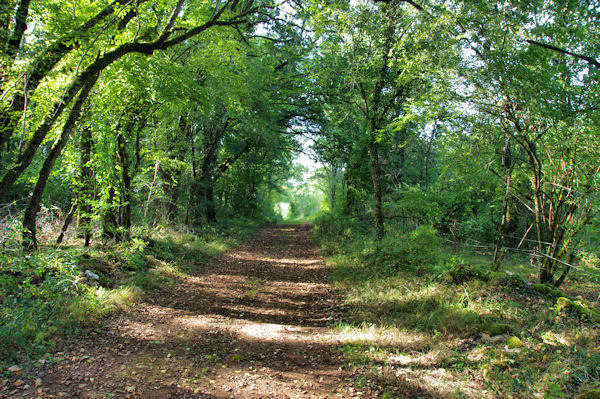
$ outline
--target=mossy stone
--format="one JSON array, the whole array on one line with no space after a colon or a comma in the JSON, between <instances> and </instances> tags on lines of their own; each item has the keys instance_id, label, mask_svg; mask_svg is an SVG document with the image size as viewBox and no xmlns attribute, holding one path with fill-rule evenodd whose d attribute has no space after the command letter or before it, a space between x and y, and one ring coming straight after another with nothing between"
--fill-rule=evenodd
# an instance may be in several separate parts
<instances>
[{"instance_id":1,"label":"mossy stone","mask_svg":"<svg viewBox=\"0 0 600 399\"><path fill-rule=\"evenodd\" d=\"M485 272L474 266L467 264L459 264L452 267L445 273L444 277L444 281L448 283L459 284L476 279L483 281L489 281L489 276Z\"/></svg>"},{"instance_id":2,"label":"mossy stone","mask_svg":"<svg viewBox=\"0 0 600 399\"><path fill-rule=\"evenodd\" d=\"M502 272L492 271L490 272L489 273L489 277L491 281L503 278L506 274Z\"/></svg>"},{"instance_id":3,"label":"mossy stone","mask_svg":"<svg viewBox=\"0 0 600 399\"><path fill-rule=\"evenodd\" d=\"M540 294L549 298L554 299L561 297L572 299L559 289L553 286L546 284L545 284L538 283L533 285L533 288Z\"/></svg>"},{"instance_id":4,"label":"mossy stone","mask_svg":"<svg viewBox=\"0 0 600 399\"><path fill-rule=\"evenodd\" d=\"M571 299L564 297L559 297L556 302L555 310L557 315L561 315L566 311L571 311L577 314L582 319L595 323L600 322L600 312L590 308L580 302L576 302Z\"/></svg>"},{"instance_id":5,"label":"mossy stone","mask_svg":"<svg viewBox=\"0 0 600 399\"><path fill-rule=\"evenodd\" d=\"M495 285L506 290L508 290L512 293L517 293L528 296L536 295L537 293L534 289L531 283L528 282L520 276L516 274L505 274L503 277L497 278L494 281Z\"/></svg>"},{"instance_id":6,"label":"mossy stone","mask_svg":"<svg viewBox=\"0 0 600 399\"><path fill-rule=\"evenodd\" d=\"M574 399L600 399L600 389L592 389L592 390L580 394Z\"/></svg>"},{"instance_id":7,"label":"mossy stone","mask_svg":"<svg viewBox=\"0 0 600 399\"><path fill-rule=\"evenodd\" d=\"M479 326L479 330L487 333L491 336L495 336L497 335L509 333L513 331L513 327L511 325L503 323L488 323Z\"/></svg>"},{"instance_id":8,"label":"mossy stone","mask_svg":"<svg viewBox=\"0 0 600 399\"><path fill-rule=\"evenodd\" d=\"M522 341L517 337L515 336L511 336L507 341L507 347L510 349L522 348L524 345Z\"/></svg>"}]
</instances>

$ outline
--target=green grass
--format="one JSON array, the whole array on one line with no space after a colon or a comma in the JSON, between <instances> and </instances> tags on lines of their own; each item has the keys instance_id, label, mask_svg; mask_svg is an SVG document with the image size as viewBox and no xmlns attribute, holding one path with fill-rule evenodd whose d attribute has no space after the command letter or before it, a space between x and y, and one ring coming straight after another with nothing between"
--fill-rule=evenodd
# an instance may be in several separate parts
<instances>
[{"instance_id":1,"label":"green grass","mask_svg":"<svg viewBox=\"0 0 600 399\"><path fill-rule=\"evenodd\" d=\"M102 242L86 250L72 243L56 248L42 242L41 249L32 254L25 254L16 240L10 240L0 253L0 372L15 363L37 358L57 345L62 336L81 332L89 328L98 327L107 316L126 309L142 298L144 293L169 286L187 274L192 273L205 261L228 250L259 228L262 223L249 221L235 220L222 225L208 227L196 232L167 228L158 229L134 239L127 243L108 245ZM99 285L89 281L83 274L88 269L100 276Z\"/></svg>"},{"instance_id":2,"label":"green grass","mask_svg":"<svg viewBox=\"0 0 600 399\"><path fill-rule=\"evenodd\" d=\"M488 273L491 262L489 254L469 251L467 247L450 248L437 241L432 230L401 234L392 230L384 240L376 242L368 229L357 222L325 219L317 222L315 233L328 256L327 261L334 270L333 278L345 308L345 315L338 328L348 366L380 380L389 380L388 397L402 397L401 390L394 388L401 381L410 380L413 386L436 397L503 397L528 398L536 396L547 398L571 397L592 387L600 378L600 337L598 325L583 319L574 312L557 312L555 299L539 294L530 283L535 283L536 271L525 258L509 257L504 263L499 273ZM594 276L575 273L562 289L573 297L593 298L598 295L598 284L593 290ZM459 264L467 264L483 272L481 276L457 285L445 277L450 269ZM485 331L493 324L505 326L511 332L500 338L491 339ZM523 344L522 348L512 349L507 344L511 336L517 337ZM598 302L582 300L588 306L597 308ZM589 267L587 271L599 276L598 270Z\"/></svg>"}]
</instances>

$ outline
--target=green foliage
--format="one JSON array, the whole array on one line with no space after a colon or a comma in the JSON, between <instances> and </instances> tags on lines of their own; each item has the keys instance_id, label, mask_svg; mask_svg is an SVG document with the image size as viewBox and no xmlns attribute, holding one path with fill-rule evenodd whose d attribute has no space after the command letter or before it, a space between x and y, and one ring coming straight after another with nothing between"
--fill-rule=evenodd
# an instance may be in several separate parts
<instances>
[{"instance_id":1,"label":"green foliage","mask_svg":"<svg viewBox=\"0 0 600 399\"><path fill-rule=\"evenodd\" d=\"M442 220L445 206L442 195L431 190L425 189L419 186L405 186L398 190L396 194L397 198L390 202L388 206L388 211L418 220L419 224L430 225L434 226L439 225Z\"/></svg>"},{"instance_id":2,"label":"green foliage","mask_svg":"<svg viewBox=\"0 0 600 399\"><path fill-rule=\"evenodd\" d=\"M3 192L2 216L37 199L63 222L69 209L77 209L67 238L68 250L46 249L29 255L20 250L21 226L3 218L0 284L0 355L13 356L26 345L50 346L54 332L72 330L136 299L140 291L162 288L237 241L266 220L306 220L326 210L332 214L316 218L315 234L338 267L335 277L356 303L353 321L396 325L428 334L427 341L452 334L469 339L481 324L525 325L520 353L485 348L489 362L466 361L463 354L450 353L440 365L467 368L478 364L491 391L503 397L526 388L550 397L575 393L564 375L593 375L595 356L578 369L560 363L554 354L529 353L532 343L546 345L539 330L548 336L564 332L573 343L561 349L573 363L584 362L588 354L577 353L578 333L565 322L596 321L597 309L573 295L598 299L599 194L597 133L600 127L597 28L600 9L581 1L438 2L331 1L285 2L190 2L165 26L178 1L130 2L44 0L31 3L26 34L14 58L6 52L6 32L2 33L1 133L10 132L1 144L0 180L25 165L16 182L0 186ZM157 40L172 39L215 18L214 25L168 49L165 44L142 53L107 60L61 155L39 197L31 195L50 152L65 127L78 91L73 86L95 62L123 45L139 49ZM487 273L491 261L480 258L496 244L516 252L504 265L512 274ZM323 165L308 181L292 158L307 145ZM81 234L92 233L92 245L102 242L108 248L85 259L78 250ZM53 242L61 223L40 218L43 246ZM531 266L519 256L536 251L540 284L531 284ZM99 272L101 288L91 288L81 274L83 265ZM2 3L1 20L12 28L15 7ZM388 233L379 241L368 224L383 219ZM126 275L121 280L99 266L100 257ZM92 18L110 4L117 6L95 22ZM476 248L462 248L460 240L482 243ZM456 247L446 248L441 237L451 238ZM531 368L523 365L528 354L534 357ZM20 159L31 147L34 153L29 160ZM44 126L49 127L42 137L33 137ZM566 283L568 295L554 287ZM175 234L168 226L184 226ZM544 361L551 371L540 371Z\"/></svg>"},{"instance_id":3,"label":"green foliage","mask_svg":"<svg viewBox=\"0 0 600 399\"><path fill-rule=\"evenodd\" d=\"M323 216L315 221L316 226L315 231L317 238L322 241L328 251L354 254L367 273L371 272L375 273L394 274L398 272L410 271L424 275L432 271L441 261L441 240L432 226L420 226L411 232L395 234L391 232L383 240L376 240L365 223L357 219L328 216Z\"/></svg>"},{"instance_id":4,"label":"green foliage","mask_svg":"<svg viewBox=\"0 0 600 399\"><path fill-rule=\"evenodd\" d=\"M491 215L488 207L488 211L484 211L470 217L463 221L459 225L458 232L460 237L466 239L474 239L484 243L488 243L493 242L497 234L497 224Z\"/></svg>"},{"instance_id":5,"label":"green foliage","mask_svg":"<svg viewBox=\"0 0 600 399\"><path fill-rule=\"evenodd\" d=\"M11 240L7 233L6 247L0 254L0 358L15 361L26 356L39 355L54 347L62 336L98 326L104 317L118 311L122 311L141 299L144 292L167 288L173 281L186 273L194 272L201 263L227 250L261 226L259 222L233 218L219 226L207 227L197 234L178 232L170 229L147 231L149 237L145 239L135 238L128 243L86 251L77 248L65 249L46 248L29 255L22 251L16 236ZM84 271L88 269L100 275L99 283L84 277Z\"/></svg>"},{"instance_id":6,"label":"green foliage","mask_svg":"<svg viewBox=\"0 0 600 399\"><path fill-rule=\"evenodd\" d=\"M87 285L79 269L76 255L72 252L52 250L44 250L28 256L10 251L3 252L0 273L0 307L1 319L0 328L1 356L6 359L14 359L24 347L36 353L56 343L57 334L76 330L80 325L94 322L93 314L99 311L101 306L93 289Z\"/></svg>"},{"instance_id":7,"label":"green foliage","mask_svg":"<svg viewBox=\"0 0 600 399\"><path fill-rule=\"evenodd\" d=\"M445 376L452 375L458 382L466 371L482 378L484 389L499 397L520 397L558 395L574 396L586 384L592 383L598 376L600 358L597 352L597 330L588 317L567 305L556 318L556 303L545 299L529 280L530 274L528 259L515 258L506 263L507 273L491 273L486 270L490 263L489 257L481 255L456 255L451 252L461 253L460 248L438 247L440 263L434 268L426 263L408 268L380 267L387 261L397 260L405 253L389 244L387 236L378 245L370 230L360 230L369 222L330 216L319 219L315 228L316 234L327 250L328 262L334 269L334 280L342 301L344 315L339 327L348 367L364 371L371 378L384 378L400 363L405 375L418 380L424 367L443 368ZM455 271L460 285L447 284ZM431 228L424 227L420 234L431 238ZM410 237L399 232L388 231L389 236ZM400 381L391 378L389 385L392 390ZM465 386L457 382L460 389Z\"/></svg>"},{"instance_id":8,"label":"green foliage","mask_svg":"<svg viewBox=\"0 0 600 399\"><path fill-rule=\"evenodd\" d=\"M145 249L148 243L141 239L136 237L126 243L123 251L128 267L133 270L140 270L144 269L147 265L147 261L145 257Z\"/></svg>"},{"instance_id":9,"label":"green foliage","mask_svg":"<svg viewBox=\"0 0 600 399\"><path fill-rule=\"evenodd\" d=\"M389 234L385 239L378 242L374 261L382 264L385 268L389 268L402 271L411 270L419 275L423 275L430 272L432 268L438 265L441 260L441 240L436 231L432 226L423 225L416 228L414 231L396 236Z\"/></svg>"}]
</instances>

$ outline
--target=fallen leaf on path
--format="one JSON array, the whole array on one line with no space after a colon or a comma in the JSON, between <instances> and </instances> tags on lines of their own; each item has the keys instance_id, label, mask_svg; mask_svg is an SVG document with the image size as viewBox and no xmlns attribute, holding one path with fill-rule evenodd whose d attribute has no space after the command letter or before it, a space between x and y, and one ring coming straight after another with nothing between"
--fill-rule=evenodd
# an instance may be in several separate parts
<instances>
[{"instance_id":1,"label":"fallen leaf on path","mask_svg":"<svg viewBox=\"0 0 600 399\"><path fill-rule=\"evenodd\" d=\"M8 371L13 373L16 374L20 374L22 372L22 368L16 365L14 365L10 367L9 366Z\"/></svg>"}]
</instances>

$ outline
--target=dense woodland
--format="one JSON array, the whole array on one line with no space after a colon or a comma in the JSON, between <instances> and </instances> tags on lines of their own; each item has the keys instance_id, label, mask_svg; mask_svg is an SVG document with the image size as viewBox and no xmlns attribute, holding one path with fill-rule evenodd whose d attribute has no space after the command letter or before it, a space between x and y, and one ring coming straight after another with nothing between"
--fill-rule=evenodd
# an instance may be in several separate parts
<instances>
[{"instance_id":1,"label":"dense woodland","mask_svg":"<svg viewBox=\"0 0 600 399\"><path fill-rule=\"evenodd\" d=\"M134 301L133 286L147 291L161 285L147 274L148 257L171 251L172 258L184 259L190 241L198 251L217 242L221 249L202 254L212 257L268 222L312 220L342 296L354 308L343 318L349 327L417 329L453 353L438 363L455 374L470 369L487 379L486 389L501 397L565 397L599 387L600 210L600 3L587 0L506 1L370 0L293 0L277 2L269 0L0 0L0 206L2 251L0 255L0 366L56 345L54 333L73 331L124 306L107 300L110 289ZM506 334L539 355L488 350L475 360L456 349L454 338ZM88 269L100 276L100 287L71 285ZM310 169L296 160L303 152L319 165ZM413 305L398 294L399 287L411 287ZM358 344L347 355L369 360ZM106 264L126 270L126 276L115 274ZM409 319L415 308L421 319ZM73 312L74 301L84 310Z\"/></svg>"}]
</instances>

